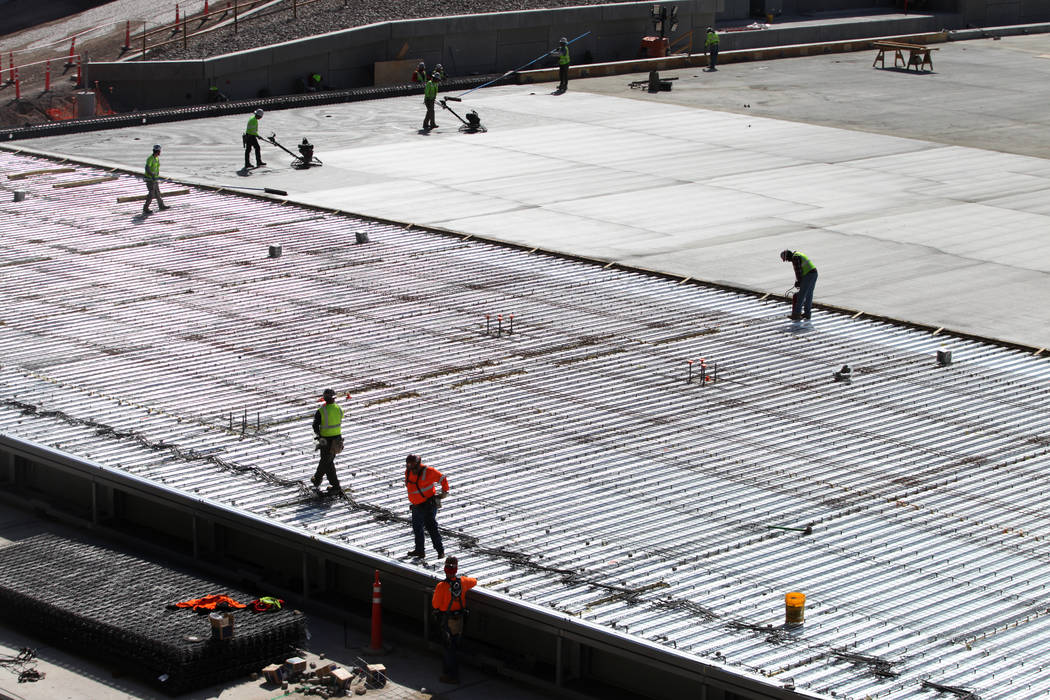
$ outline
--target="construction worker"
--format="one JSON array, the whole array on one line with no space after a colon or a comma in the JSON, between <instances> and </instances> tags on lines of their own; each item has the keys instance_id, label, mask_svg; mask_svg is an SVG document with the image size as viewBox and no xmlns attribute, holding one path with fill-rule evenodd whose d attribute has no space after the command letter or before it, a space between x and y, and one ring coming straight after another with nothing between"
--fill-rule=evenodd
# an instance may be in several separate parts
<instances>
[{"instance_id":1,"label":"construction worker","mask_svg":"<svg viewBox=\"0 0 1050 700\"><path fill-rule=\"evenodd\" d=\"M159 179L159 159L161 152L161 146L158 144L153 146L152 153L148 158L145 165L145 180L148 190L148 194L142 210L143 215L151 214L150 205L155 197L160 211L171 208L164 204L161 197Z\"/></svg>"},{"instance_id":2,"label":"construction worker","mask_svg":"<svg viewBox=\"0 0 1050 700\"><path fill-rule=\"evenodd\" d=\"M245 162L244 167L246 170L252 168L250 161L250 153L254 149L255 157L257 165L254 167L260 167L267 164L261 160L260 146L258 136L258 123L263 115L263 109L256 109L253 114L249 119L243 138L245 151L244 156Z\"/></svg>"},{"instance_id":3,"label":"construction worker","mask_svg":"<svg viewBox=\"0 0 1050 700\"><path fill-rule=\"evenodd\" d=\"M717 60L719 48L719 34L711 27L707 27L705 41L705 53L708 53L709 59L709 71L717 71Z\"/></svg>"},{"instance_id":4,"label":"construction worker","mask_svg":"<svg viewBox=\"0 0 1050 700\"><path fill-rule=\"evenodd\" d=\"M457 651L462 634L467 610L465 603L465 593L477 585L477 579L458 575L458 559L454 556L450 556L446 559L444 567L445 579L436 585L432 598L432 609L439 621L439 628L442 632L445 649L441 682L455 684L459 683Z\"/></svg>"},{"instance_id":5,"label":"construction worker","mask_svg":"<svg viewBox=\"0 0 1050 700\"><path fill-rule=\"evenodd\" d=\"M334 457L342 451L344 445L341 433L341 424L344 412L342 408L336 403L334 389L324 389L323 396L324 404L315 412L312 425L316 440L316 444L320 454L319 464L311 482L315 488L319 488L322 476L326 476L329 483L328 492L341 494L342 492L334 464Z\"/></svg>"},{"instance_id":6,"label":"construction worker","mask_svg":"<svg viewBox=\"0 0 1050 700\"><path fill-rule=\"evenodd\" d=\"M308 76L306 91L312 92L320 90L322 85L322 76L318 73L315 72Z\"/></svg>"},{"instance_id":7,"label":"construction worker","mask_svg":"<svg viewBox=\"0 0 1050 700\"><path fill-rule=\"evenodd\" d=\"M438 90L438 82L433 72L429 77L424 87L424 101L426 108L426 113L422 128L427 131L434 128L439 128L435 121L434 109Z\"/></svg>"},{"instance_id":8,"label":"construction worker","mask_svg":"<svg viewBox=\"0 0 1050 700\"><path fill-rule=\"evenodd\" d=\"M444 69L442 63L436 63L435 67L433 72L435 76L435 80L440 83L440 82L444 81L446 77Z\"/></svg>"},{"instance_id":9,"label":"construction worker","mask_svg":"<svg viewBox=\"0 0 1050 700\"><path fill-rule=\"evenodd\" d=\"M428 75L426 70L425 61L420 61L412 75L412 82L421 85L425 85Z\"/></svg>"},{"instance_id":10,"label":"construction worker","mask_svg":"<svg viewBox=\"0 0 1050 700\"><path fill-rule=\"evenodd\" d=\"M406 459L405 481L411 512L415 548L406 555L415 558L424 558L424 527L430 536L431 541L438 557L444 557L444 550L436 516L441 500L447 496L449 489L447 478L439 471L422 463L419 455L409 454ZM436 486L440 483L442 493L436 493Z\"/></svg>"},{"instance_id":11,"label":"construction worker","mask_svg":"<svg viewBox=\"0 0 1050 700\"><path fill-rule=\"evenodd\" d=\"M558 91L563 92L567 90L568 78L568 73L571 60L566 36L559 39L559 46L549 55L557 56L559 68L559 84Z\"/></svg>"},{"instance_id":12,"label":"construction worker","mask_svg":"<svg viewBox=\"0 0 1050 700\"><path fill-rule=\"evenodd\" d=\"M792 262L796 279L794 286L800 291L793 295L792 313L789 317L792 321L810 320L813 294L818 275L817 269L808 256L798 251L785 250L780 253L781 261Z\"/></svg>"}]
</instances>

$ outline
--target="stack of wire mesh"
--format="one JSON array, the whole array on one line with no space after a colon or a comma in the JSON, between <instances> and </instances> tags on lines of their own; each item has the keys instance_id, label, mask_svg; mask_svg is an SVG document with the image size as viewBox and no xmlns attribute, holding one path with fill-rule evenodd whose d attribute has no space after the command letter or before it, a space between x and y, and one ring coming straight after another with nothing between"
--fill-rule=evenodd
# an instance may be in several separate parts
<instances>
[{"instance_id":1,"label":"stack of wire mesh","mask_svg":"<svg viewBox=\"0 0 1050 700\"><path fill-rule=\"evenodd\" d=\"M298 611L285 609L257 614L248 609L233 611L234 631L230 639L214 639L208 614L185 608L172 608L174 603L220 593L246 604L259 597L123 552L46 533L0 549L0 618L31 634L75 651L86 652L100 661L119 667L120 672L148 679L172 693L184 692L257 671L266 664L293 656L306 637L306 618Z\"/></svg>"}]
</instances>

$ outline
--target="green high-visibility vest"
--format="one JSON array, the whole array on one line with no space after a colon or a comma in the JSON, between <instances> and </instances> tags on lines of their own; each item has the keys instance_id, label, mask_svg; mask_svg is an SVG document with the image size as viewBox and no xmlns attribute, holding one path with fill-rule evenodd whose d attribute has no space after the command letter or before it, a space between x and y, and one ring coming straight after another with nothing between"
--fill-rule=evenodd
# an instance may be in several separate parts
<instances>
[{"instance_id":1,"label":"green high-visibility vest","mask_svg":"<svg viewBox=\"0 0 1050 700\"><path fill-rule=\"evenodd\" d=\"M341 435L341 422L343 415L343 410L338 404L332 403L326 403L319 408L321 416L320 435L323 437L333 437Z\"/></svg>"},{"instance_id":2,"label":"green high-visibility vest","mask_svg":"<svg viewBox=\"0 0 1050 700\"><path fill-rule=\"evenodd\" d=\"M559 61L559 65L570 65L570 55L569 50L567 45L560 49Z\"/></svg>"},{"instance_id":3,"label":"green high-visibility vest","mask_svg":"<svg viewBox=\"0 0 1050 700\"><path fill-rule=\"evenodd\" d=\"M438 92L438 87L436 82L431 79L426 83L424 91L425 100L431 100L435 99Z\"/></svg>"},{"instance_id":4,"label":"green high-visibility vest","mask_svg":"<svg viewBox=\"0 0 1050 700\"><path fill-rule=\"evenodd\" d=\"M151 154L146 161L145 174L148 179L157 179L159 176L159 159L155 154Z\"/></svg>"},{"instance_id":5,"label":"green high-visibility vest","mask_svg":"<svg viewBox=\"0 0 1050 700\"><path fill-rule=\"evenodd\" d=\"M805 254L795 251L794 256L799 257L802 275L805 275L816 269L815 266Z\"/></svg>"},{"instance_id":6,"label":"green high-visibility vest","mask_svg":"<svg viewBox=\"0 0 1050 700\"><path fill-rule=\"evenodd\" d=\"M246 131L246 135L258 135L258 118L253 115L248 121Z\"/></svg>"},{"instance_id":7,"label":"green high-visibility vest","mask_svg":"<svg viewBox=\"0 0 1050 700\"><path fill-rule=\"evenodd\" d=\"M717 46L719 43L719 35L715 32L710 32L706 34L705 47L709 47L713 45Z\"/></svg>"}]
</instances>

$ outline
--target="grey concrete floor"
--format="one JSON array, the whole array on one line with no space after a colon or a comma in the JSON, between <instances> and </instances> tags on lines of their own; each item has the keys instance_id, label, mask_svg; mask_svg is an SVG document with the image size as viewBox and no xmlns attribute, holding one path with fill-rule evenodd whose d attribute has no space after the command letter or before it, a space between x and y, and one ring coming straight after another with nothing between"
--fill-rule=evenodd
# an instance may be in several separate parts
<instances>
[{"instance_id":1,"label":"grey concrete floor","mask_svg":"<svg viewBox=\"0 0 1050 700\"><path fill-rule=\"evenodd\" d=\"M305 608L310 635L305 658L316 663L320 654L346 668L353 667L358 658L386 665L391 682L381 689L369 689L364 697L382 700L491 700L539 700L548 694L466 665L461 668L461 685L439 683L440 652L428 652L419 647L392 640L388 629L384 642L390 651L382 655L370 655L365 651L370 644L370 628L327 619L321 612ZM37 661L31 666L45 675L37 682L17 683L17 671L0 664L0 700L121 700L170 697L145 684L117 658L110 663L72 654L41 640L25 630L6 627L0 622L0 658L16 656L22 646L36 650ZM90 534L0 502L0 548L44 532L91 538ZM295 691L295 683L286 690L257 679L244 678L179 696L185 700L269 700L273 699L294 700L310 697ZM102 538L95 539L101 543L116 546Z\"/></svg>"},{"instance_id":2,"label":"grey concrete floor","mask_svg":"<svg viewBox=\"0 0 1050 700\"><path fill-rule=\"evenodd\" d=\"M438 110L439 130L423 133L421 99L413 97L269 112L260 128L291 149L308 135L325 167L292 171L288 155L264 143L265 168L243 173L240 137L247 115L188 121L19 142L11 145L140 171L152 143L163 143L162 174L188 182L287 189L291 200L547 248L762 291L782 292L791 286L791 272L776 256L781 248L801 249L813 258L821 273L815 299L841 307L1039 347L1050 345L1050 137L1046 136L1050 34L941 43L931 73L873 69L874 51L726 65L713 73L697 69L674 71L673 91L651 95L627 86L641 74L573 81L567 94L551 95L551 85L507 86L474 91L459 107L478 110L488 133L462 134L452 114Z\"/></svg>"}]
</instances>

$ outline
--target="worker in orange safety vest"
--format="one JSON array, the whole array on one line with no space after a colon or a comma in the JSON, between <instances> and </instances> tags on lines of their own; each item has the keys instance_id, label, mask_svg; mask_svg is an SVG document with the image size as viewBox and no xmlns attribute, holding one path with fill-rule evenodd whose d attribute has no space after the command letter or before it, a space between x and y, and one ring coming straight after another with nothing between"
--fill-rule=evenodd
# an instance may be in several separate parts
<instances>
[{"instance_id":1,"label":"worker in orange safety vest","mask_svg":"<svg viewBox=\"0 0 1050 700\"><path fill-rule=\"evenodd\" d=\"M441 472L422 463L420 455L410 454L406 459L405 481L411 512L415 547L406 555L415 558L424 558L424 527L430 536L431 541L438 557L443 559L444 553L442 541L436 518L436 513L442 499L448 494L449 486L447 479ZM436 487L440 483L442 492L436 493Z\"/></svg>"},{"instance_id":2,"label":"worker in orange safety vest","mask_svg":"<svg viewBox=\"0 0 1050 700\"><path fill-rule=\"evenodd\" d=\"M445 647L443 671L440 677L441 682L455 684L459 682L458 671L457 649L463 633L464 622L467 612L465 604L465 593L477 584L477 579L458 575L458 559L454 556L448 556L444 565L445 579L436 585L432 598L432 607L434 614L438 616Z\"/></svg>"}]
</instances>

